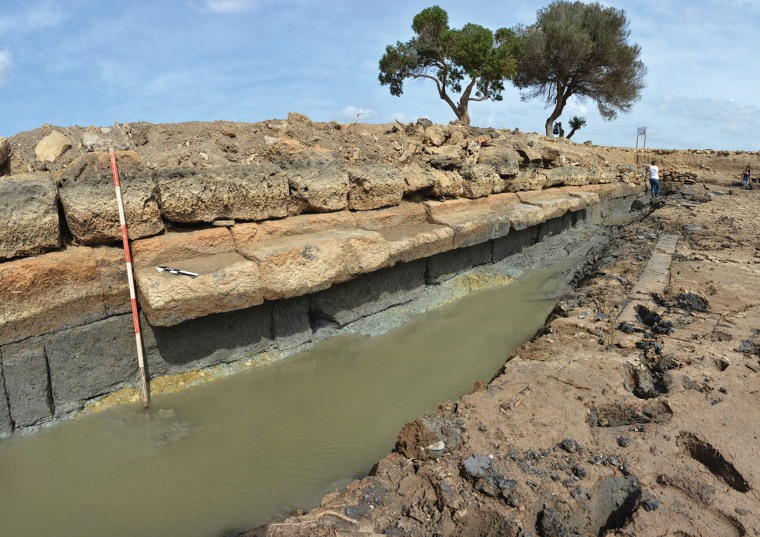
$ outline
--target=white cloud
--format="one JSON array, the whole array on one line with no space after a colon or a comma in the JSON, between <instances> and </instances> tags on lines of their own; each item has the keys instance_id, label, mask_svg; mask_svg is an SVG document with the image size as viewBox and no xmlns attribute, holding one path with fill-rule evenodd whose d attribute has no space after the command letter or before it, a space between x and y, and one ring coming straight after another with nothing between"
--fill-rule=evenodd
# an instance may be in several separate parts
<instances>
[{"instance_id":1,"label":"white cloud","mask_svg":"<svg viewBox=\"0 0 760 537\"><path fill-rule=\"evenodd\" d=\"M210 11L216 13L222 13L226 14L233 13L238 13L248 11L258 7L258 0L206 0L206 8Z\"/></svg>"},{"instance_id":2,"label":"white cloud","mask_svg":"<svg viewBox=\"0 0 760 537\"><path fill-rule=\"evenodd\" d=\"M370 109L357 107L352 105L348 105L341 112L341 116L346 119L353 121L361 120L363 122L373 115L373 111Z\"/></svg>"},{"instance_id":3,"label":"white cloud","mask_svg":"<svg viewBox=\"0 0 760 537\"><path fill-rule=\"evenodd\" d=\"M4 86L8 80L10 71L13 65L10 53L5 50L0 50L0 87Z\"/></svg>"},{"instance_id":4,"label":"white cloud","mask_svg":"<svg viewBox=\"0 0 760 537\"><path fill-rule=\"evenodd\" d=\"M64 12L60 5L55 2L49 1L33 3L24 13L10 14L0 16L0 35L7 34L21 34L36 30L49 28L57 26L68 18L68 14Z\"/></svg>"}]
</instances>

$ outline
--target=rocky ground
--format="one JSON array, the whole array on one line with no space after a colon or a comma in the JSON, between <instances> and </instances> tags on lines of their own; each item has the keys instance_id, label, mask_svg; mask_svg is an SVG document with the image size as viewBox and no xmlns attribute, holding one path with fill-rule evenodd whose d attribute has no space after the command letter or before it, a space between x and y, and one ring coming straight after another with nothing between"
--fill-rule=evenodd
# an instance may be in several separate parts
<instances>
[{"instance_id":1,"label":"rocky ground","mask_svg":"<svg viewBox=\"0 0 760 537\"><path fill-rule=\"evenodd\" d=\"M542 331L530 342L513 352L501 371L489 382L479 383L471 394L403 427L394 451L376 464L370 475L324 498L321 507L247 532L246 537L396 535L582 536L589 535L649 536L760 535L760 446L760 315L760 257L755 220L760 192L736 190L728 184L682 185L644 210L645 218L620 230L558 304Z\"/></svg>"}]
</instances>

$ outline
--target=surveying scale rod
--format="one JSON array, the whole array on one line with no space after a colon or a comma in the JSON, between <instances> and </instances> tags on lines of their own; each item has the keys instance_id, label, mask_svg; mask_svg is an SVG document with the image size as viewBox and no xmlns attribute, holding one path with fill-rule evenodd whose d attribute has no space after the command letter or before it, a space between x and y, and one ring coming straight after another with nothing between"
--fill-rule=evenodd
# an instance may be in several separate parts
<instances>
[{"instance_id":1,"label":"surveying scale rod","mask_svg":"<svg viewBox=\"0 0 760 537\"><path fill-rule=\"evenodd\" d=\"M132 313L136 343L138 362L141 380L143 407L148 409L148 395L144 361L143 348L139 320L135 287L126 222L124 212L120 183L115 152L113 147L109 148L114 183L119 215L120 225L128 279Z\"/></svg>"}]
</instances>

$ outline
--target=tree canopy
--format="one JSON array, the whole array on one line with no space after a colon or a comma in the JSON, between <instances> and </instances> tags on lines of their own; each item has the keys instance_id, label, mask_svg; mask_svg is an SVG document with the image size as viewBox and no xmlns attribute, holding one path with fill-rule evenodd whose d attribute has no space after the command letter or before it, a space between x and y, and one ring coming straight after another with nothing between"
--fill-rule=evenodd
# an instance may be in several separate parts
<instances>
[{"instance_id":1,"label":"tree canopy","mask_svg":"<svg viewBox=\"0 0 760 537\"><path fill-rule=\"evenodd\" d=\"M618 112L627 112L640 97L646 68L640 58L640 46L627 43L630 33L625 11L595 3L589 4L557 0L538 11L536 23L518 32L522 48L514 84L523 91L523 98L543 97L552 111L545 124L547 135L551 135L553 123L558 119L571 95L581 100L589 98L595 101L602 118L609 120L614 119Z\"/></svg>"},{"instance_id":2,"label":"tree canopy","mask_svg":"<svg viewBox=\"0 0 760 537\"><path fill-rule=\"evenodd\" d=\"M395 46L389 45L379 63L379 80L382 85L388 85L392 96L402 96L404 83L408 79L431 79L435 84L440 98L450 106L459 121L466 125L470 124L469 103L488 100L501 101L505 80L511 80L517 67L518 39L513 29L500 28L494 32L477 24L466 24L460 29L449 29L448 13L437 5L425 9L414 17L412 26L415 36L405 43L397 42Z\"/></svg>"}]
</instances>

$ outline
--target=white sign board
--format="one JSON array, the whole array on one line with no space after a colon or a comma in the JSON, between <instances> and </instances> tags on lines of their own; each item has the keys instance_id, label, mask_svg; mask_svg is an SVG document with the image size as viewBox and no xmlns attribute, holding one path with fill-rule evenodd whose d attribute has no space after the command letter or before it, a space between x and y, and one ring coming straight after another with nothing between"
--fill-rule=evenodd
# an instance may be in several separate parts
<instances>
[{"instance_id":1,"label":"white sign board","mask_svg":"<svg viewBox=\"0 0 760 537\"><path fill-rule=\"evenodd\" d=\"M637 136L644 135L646 135L646 127L639 127L637 130Z\"/></svg>"}]
</instances>

